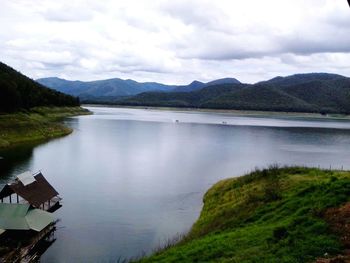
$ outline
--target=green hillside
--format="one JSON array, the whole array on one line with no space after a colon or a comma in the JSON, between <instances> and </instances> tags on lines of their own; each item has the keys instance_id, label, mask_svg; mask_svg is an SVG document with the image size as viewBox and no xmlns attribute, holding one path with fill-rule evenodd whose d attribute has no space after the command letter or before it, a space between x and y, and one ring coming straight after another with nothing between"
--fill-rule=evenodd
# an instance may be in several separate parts
<instances>
[{"instance_id":1,"label":"green hillside","mask_svg":"<svg viewBox=\"0 0 350 263\"><path fill-rule=\"evenodd\" d=\"M117 100L113 103L120 105L155 106L182 107L221 109L246 110L273 111L304 112L333 113L350 114L350 79L339 75L322 73L314 73L312 74L302 74L285 77L279 77L252 85L246 84L231 84L208 86L200 90L189 92L175 92L171 93L159 92L152 92L144 93L124 99Z\"/></svg>"},{"instance_id":2,"label":"green hillside","mask_svg":"<svg viewBox=\"0 0 350 263\"><path fill-rule=\"evenodd\" d=\"M0 62L0 112L12 112L24 109L28 109L40 106L79 106L79 100L73 97L47 88L20 73L8 66Z\"/></svg>"},{"instance_id":3,"label":"green hillside","mask_svg":"<svg viewBox=\"0 0 350 263\"><path fill-rule=\"evenodd\" d=\"M62 118L72 116L90 114L90 112L78 106L80 101L76 98L47 88L25 76L6 65L0 62L0 149L14 146L25 143L34 142L38 142L66 135L73 131L59 122Z\"/></svg>"},{"instance_id":4,"label":"green hillside","mask_svg":"<svg viewBox=\"0 0 350 263\"><path fill-rule=\"evenodd\" d=\"M322 170L309 168L283 168L271 167L270 169L258 170L242 177L224 180L213 186L204 196L204 206L199 218L188 235L183 238L179 243L157 252L152 256L141 259L140 262L261 262L314 262L316 258L325 257L330 258L343 253L349 244L344 241L350 235L345 229L350 219L349 206L336 209L350 200L350 172Z\"/></svg>"},{"instance_id":5,"label":"green hillside","mask_svg":"<svg viewBox=\"0 0 350 263\"><path fill-rule=\"evenodd\" d=\"M273 87L269 85L253 85L255 86L250 86L235 92L225 93L218 96L205 102L200 106L207 108L222 108L227 109L250 110L275 111L285 111L308 112L318 112L318 107L310 104L297 97L291 95L278 88Z\"/></svg>"},{"instance_id":6,"label":"green hillside","mask_svg":"<svg viewBox=\"0 0 350 263\"><path fill-rule=\"evenodd\" d=\"M71 128L67 127L60 122L62 118L73 116L90 114L90 112L80 107L38 107L26 112L22 112L6 114L0 114L0 149L19 145L25 143L40 142L70 134L73 130Z\"/></svg>"},{"instance_id":7,"label":"green hillside","mask_svg":"<svg viewBox=\"0 0 350 263\"><path fill-rule=\"evenodd\" d=\"M238 91L242 89L247 85L241 84L224 84L222 85L217 85L206 87L202 89L196 91L188 92L174 92L170 93L166 92L151 92L143 93L133 97L122 100L116 101L117 104L125 105L144 106L161 106L184 107L202 107L203 104L212 99L222 95L223 94L227 94Z\"/></svg>"}]
</instances>

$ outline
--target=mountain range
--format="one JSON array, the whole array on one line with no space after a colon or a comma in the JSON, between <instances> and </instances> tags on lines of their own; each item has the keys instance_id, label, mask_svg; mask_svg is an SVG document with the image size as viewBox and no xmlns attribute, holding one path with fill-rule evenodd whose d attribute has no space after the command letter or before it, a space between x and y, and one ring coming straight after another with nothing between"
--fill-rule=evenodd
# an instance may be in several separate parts
<instances>
[{"instance_id":1,"label":"mountain range","mask_svg":"<svg viewBox=\"0 0 350 263\"><path fill-rule=\"evenodd\" d=\"M37 79L37 82L48 87L70 95L77 96L83 101L89 100L104 101L111 101L120 98L133 96L145 92L153 91L172 92L188 92L198 90L209 85L220 84L232 84L240 83L239 81L233 78L229 78L221 79L206 83L194 81L188 85L167 85L155 82L145 82L143 83L134 81L129 79L125 80L117 78L85 82L81 81L71 81L54 77L46 78Z\"/></svg>"},{"instance_id":2,"label":"mountain range","mask_svg":"<svg viewBox=\"0 0 350 263\"><path fill-rule=\"evenodd\" d=\"M115 104L124 105L164 106L202 108L270 111L303 112L336 113L350 113L350 78L335 74L321 73L312 73L308 74L300 74L284 77L277 77L267 81L259 82L255 84L244 84L240 83L232 84L220 84L212 85L190 92L152 92L142 93L132 97L114 101Z\"/></svg>"},{"instance_id":3,"label":"mountain range","mask_svg":"<svg viewBox=\"0 0 350 263\"><path fill-rule=\"evenodd\" d=\"M269 80L250 84L241 83L236 78L225 78L205 83L194 81L188 85L167 85L155 82L140 83L133 80L111 79L86 82L80 81L72 81L56 78L46 78L35 81L6 65L0 62L0 112L8 112L40 106L66 106L79 105L79 100L72 96L79 97L84 103L103 103L134 106L155 106L178 107L224 109L302 112L337 113L350 114L350 78L336 74L320 73L297 74L284 77L276 77Z\"/></svg>"}]
</instances>

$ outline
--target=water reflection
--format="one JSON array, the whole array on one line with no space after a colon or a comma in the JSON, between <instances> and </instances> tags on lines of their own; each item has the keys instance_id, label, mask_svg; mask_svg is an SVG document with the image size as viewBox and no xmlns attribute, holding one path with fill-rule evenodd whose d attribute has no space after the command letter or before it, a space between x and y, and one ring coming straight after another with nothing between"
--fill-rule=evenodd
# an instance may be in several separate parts
<instances>
[{"instance_id":1,"label":"water reflection","mask_svg":"<svg viewBox=\"0 0 350 263\"><path fill-rule=\"evenodd\" d=\"M13 148L0 150L0 155L2 158L0 161L0 186L6 184L13 174L18 174L24 170L28 165L32 157L34 147L38 144L28 144L23 146Z\"/></svg>"}]
</instances>

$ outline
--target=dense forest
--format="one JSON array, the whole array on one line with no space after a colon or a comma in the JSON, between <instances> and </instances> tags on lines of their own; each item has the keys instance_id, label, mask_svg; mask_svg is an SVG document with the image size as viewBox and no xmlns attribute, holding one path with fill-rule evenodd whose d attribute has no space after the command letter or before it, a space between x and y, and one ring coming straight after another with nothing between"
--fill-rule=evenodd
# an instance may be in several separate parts
<instances>
[{"instance_id":1,"label":"dense forest","mask_svg":"<svg viewBox=\"0 0 350 263\"><path fill-rule=\"evenodd\" d=\"M340 75L323 73L313 73L311 74L301 74L284 77L277 77L270 80L253 84L226 84L207 86L199 90L188 92L152 92L142 93L135 96L116 100L112 103L120 105L143 106L155 106L178 107L200 108L223 109L275 111L299 112L337 113L350 114L350 79Z\"/></svg>"},{"instance_id":2,"label":"dense forest","mask_svg":"<svg viewBox=\"0 0 350 263\"><path fill-rule=\"evenodd\" d=\"M39 106L79 106L79 99L50 89L36 82L13 69L5 64L0 62L0 112L12 112L24 109L28 109Z\"/></svg>"}]
</instances>

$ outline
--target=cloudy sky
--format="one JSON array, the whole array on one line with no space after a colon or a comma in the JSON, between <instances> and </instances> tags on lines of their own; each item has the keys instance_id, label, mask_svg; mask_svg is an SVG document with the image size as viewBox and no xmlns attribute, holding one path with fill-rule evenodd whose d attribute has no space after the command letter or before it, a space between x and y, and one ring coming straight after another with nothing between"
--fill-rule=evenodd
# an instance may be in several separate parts
<instances>
[{"instance_id":1,"label":"cloudy sky","mask_svg":"<svg viewBox=\"0 0 350 263\"><path fill-rule=\"evenodd\" d=\"M177 0L59 0L0 0L0 38L1 60L32 78L37 78L55 76L73 80L92 80L118 77L134 79L138 81L154 81L172 84L182 84L190 82L195 79L205 81L225 77L235 77L244 82L250 83L280 75L286 75L303 72L330 72L350 76L350 9L346 0Z\"/></svg>"}]
</instances>

